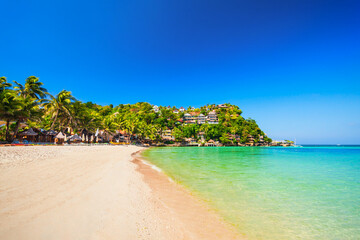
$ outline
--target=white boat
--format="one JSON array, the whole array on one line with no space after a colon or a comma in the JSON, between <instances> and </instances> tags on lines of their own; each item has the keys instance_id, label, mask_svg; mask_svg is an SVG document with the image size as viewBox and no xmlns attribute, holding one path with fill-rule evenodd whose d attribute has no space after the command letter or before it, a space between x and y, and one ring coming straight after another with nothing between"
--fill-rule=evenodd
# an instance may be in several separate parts
<instances>
[{"instance_id":1,"label":"white boat","mask_svg":"<svg viewBox=\"0 0 360 240\"><path fill-rule=\"evenodd\" d=\"M297 145L296 142L296 137L294 143L293 147L303 147L301 145Z\"/></svg>"}]
</instances>

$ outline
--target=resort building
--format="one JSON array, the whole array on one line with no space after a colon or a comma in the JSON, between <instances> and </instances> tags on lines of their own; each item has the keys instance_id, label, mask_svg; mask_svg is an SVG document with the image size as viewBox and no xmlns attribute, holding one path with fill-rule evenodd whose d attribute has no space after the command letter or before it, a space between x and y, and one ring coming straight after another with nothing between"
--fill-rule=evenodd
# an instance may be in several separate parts
<instances>
[{"instance_id":1,"label":"resort building","mask_svg":"<svg viewBox=\"0 0 360 240\"><path fill-rule=\"evenodd\" d=\"M225 104L219 104L218 107L221 108L226 108L229 107Z\"/></svg>"},{"instance_id":2,"label":"resort building","mask_svg":"<svg viewBox=\"0 0 360 240\"><path fill-rule=\"evenodd\" d=\"M174 109L173 112L173 113L178 114L179 112L179 110L178 109Z\"/></svg>"},{"instance_id":3,"label":"resort building","mask_svg":"<svg viewBox=\"0 0 360 240\"><path fill-rule=\"evenodd\" d=\"M199 142L198 144L197 141L193 138L186 138L184 139L187 146L199 146Z\"/></svg>"},{"instance_id":4,"label":"resort building","mask_svg":"<svg viewBox=\"0 0 360 240\"><path fill-rule=\"evenodd\" d=\"M208 117L207 117L203 114L199 114L195 112L189 113L185 113L183 117L183 122L187 124L193 124L197 123L200 124L204 124L207 122L210 124L218 124L218 119L216 114L215 111L213 111L209 113Z\"/></svg>"},{"instance_id":5,"label":"resort building","mask_svg":"<svg viewBox=\"0 0 360 240\"><path fill-rule=\"evenodd\" d=\"M180 107L179 111L182 112L186 111L185 110L185 108L184 107Z\"/></svg>"},{"instance_id":6,"label":"resort building","mask_svg":"<svg viewBox=\"0 0 360 240\"><path fill-rule=\"evenodd\" d=\"M218 119L217 115L215 111L211 111L208 115L207 120L209 124L218 124Z\"/></svg>"},{"instance_id":7,"label":"resort building","mask_svg":"<svg viewBox=\"0 0 360 240\"><path fill-rule=\"evenodd\" d=\"M156 105L153 106L153 111L157 113L158 111L159 113L159 107Z\"/></svg>"},{"instance_id":8,"label":"resort building","mask_svg":"<svg viewBox=\"0 0 360 240\"><path fill-rule=\"evenodd\" d=\"M196 116L193 115L188 113L185 113L183 118L184 122L184 123L189 124L195 124L197 119Z\"/></svg>"},{"instance_id":9,"label":"resort building","mask_svg":"<svg viewBox=\"0 0 360 240\"><path fill-rule=\"evenodd\" d=\"M173 135L172 137L172 131L169 129L165 129L167 130L163 130L162 133L162 139L166 141L174 141L175 139Z\"/></svg>"},{"instance_id":10,"label":"resort building","mask_svg":"<svg viewBox=\"0 0 360 240\"><path fill-rule=\"evenodd\" d=\"M255 143L254 138L253 136L249 134L248 137L248 142L245 144L249 146L254 146Z\"/></svg>"},{"instance_id":11,"label":"resort building","mask_svg":"<svg viewBox=\"0 0 360 240\"><path fill-rule=\"evenodd\" d=\"M198 125L199 124L205 124L206 122L206 116L202 114L199 114L197 118Z\"/></svg>"},{"instance_id":12,"label":"resort building","mask_svg":"<svg viewBox=\"0 0 360 240\"><path fill-rule=\"evenodd\" d=\"M216 146L221 146L221 144L217 141L215 141L211 139L209 141L205 143L205 146L209 147Z\"/></svg>"}]
</instances>

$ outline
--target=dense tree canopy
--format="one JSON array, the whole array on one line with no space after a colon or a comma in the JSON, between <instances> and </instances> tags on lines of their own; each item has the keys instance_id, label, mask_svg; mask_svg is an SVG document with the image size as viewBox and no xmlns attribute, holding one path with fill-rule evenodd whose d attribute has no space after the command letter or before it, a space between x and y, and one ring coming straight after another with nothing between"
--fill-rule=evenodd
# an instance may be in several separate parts
<instances>
[{"instance_id":1,"label":"dense tree canopy","mask_svg":"<svg viewBox=\"0 0 360 240\"><path fill-rule=\"evenodd\" d=\"M131 136L136 135L139 140L162 141L162 134L164 130L171 130L176 142L180 142L187 138L198 140L201 136L207 141L211 139L225 144L234 143L246 143L251 136L256 143L262 136L266 142L271 142L253 119L245 119L241 116L242 112L238 106L228 104L224 107L219 107L214 104L196 108L189 107L185 112L174 113L175 107L159 107L159 111L154 111L151 104L144 102L139 102L135 104L126 104L101 106L91 102L84 103L75 99L70 91L63 90L55 96L50 95L38 78L30 76L23 85L17 82L9 83L5 77L0 77L0 117L5 123L0 133L3 139L9 142L13 141L17 134L21 123L26 123L28 127L42 128L48 130L64 131L70 128L74 132L79 134L81 130L94 131L100 129L110 135L119 130ZM194 115L201 114L207 115L211 111L215 111L218 118L219 124L185 124L182 120L184 113L190 113Z\"/></svg>"}]
</instances>

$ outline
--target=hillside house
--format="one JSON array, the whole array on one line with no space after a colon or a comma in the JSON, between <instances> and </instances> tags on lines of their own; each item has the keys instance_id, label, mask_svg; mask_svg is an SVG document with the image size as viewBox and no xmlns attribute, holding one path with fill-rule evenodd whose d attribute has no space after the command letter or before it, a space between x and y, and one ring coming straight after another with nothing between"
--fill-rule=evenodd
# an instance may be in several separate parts
<instances>
[{"instance_id":1,"label":"hillside house","mask_svg":"<svg viewBox=\"0 0 360 240\"><path fill-rule=\"evenodd\" d=\"M210 111L207 117L207 122L210 124L218 124L218 119L217 115L215 111L211 111L211 113Z\"/></svg>"},{"instance_id":2,"label":"hillside house","mask_svg":"<svg viewBox=\"0 0 360 240\"><path fill-rule=\"evenodd\" d=\"M153 111L157 113L158 111L159 113L159 107L156 105L153 106Z\"/></svg>"},{"instance_id":3,"label":"hillside house","mask_svg":"<svg viewBox=\"0 0 360 240\"><path fill-rule=\"evenodd\" d=\"M175 139L173 135L172 137L172 131L169 129L164 130L162 132L162 136L161 136L163 140L168 141L174 141Z\"/></svg>"},{"instance_id":4,"label":"hillside house","mask_svg":"<svg viewBox=\"0 0 360 240\"><path fill-rule=\"evenodd\" d=\"M206 122L206 116L202 114L200 114L197 116L197 120L198 124L205 124Z\"/></svg>"},{"instance_id":5,"label":"hillside house","mask_svg":"<svg viewBox=\"0 0 360 240\"><path fill-rule=\"evenodd\" d=\"M195 124L197 119L196 116L193 115L189 113L185 113L183 119L184 123L189 124Z\"/></svg>"}]
</instances>

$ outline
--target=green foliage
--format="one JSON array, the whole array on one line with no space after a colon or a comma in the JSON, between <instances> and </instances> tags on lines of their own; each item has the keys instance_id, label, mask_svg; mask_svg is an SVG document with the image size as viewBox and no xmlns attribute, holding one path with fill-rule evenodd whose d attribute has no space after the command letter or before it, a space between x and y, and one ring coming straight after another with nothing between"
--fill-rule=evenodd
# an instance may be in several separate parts
<instances>
[{"instance_id":1,"label":"green foliage","mask_svg":"<svg viewBox=\"0 0 360 240\"><path fill-rule=\"evenodd\" d=\"M8 83L5 77L0 77L0 119L6 121L6 126L5 135L6 141L11 142L13 141L17 134L21 123L28 121L39 121L44 113L42 106L43 101L42 99L46 97L47 93L45 88L41 87L44 84L40 82L38 78L32 76L26 79L24 86L14 81L16 85L13 89L12 84ZM10 133L10 122L15 122L15 128Z\"/></svg>"},{"instance_id":2,"label":"green foliage","mask_svg":"<svg viewBox=\"0 0 360 240\"><path fill-rule=\"evenodd\" d=\"M6 139L6 126L2 126L1 128L0 126L0 142L7 140Z\"/></svg>"},{"instance_id":3,"label":"green foliage","mask_svg":"<svg viewBox=\"0 0 360 240\"><path fill-rule=\"evenodd\" d=\"M183 141L184 137L184 134L182 130L176 127L175 127L172 132L173 137L174 135L175 141L179 142Z\"/></svg>"},{"instance_id":4,"label":"green foliage","mask_svg":"<svg viewBox=\"0 0 360 240\"><path fill-rule=\"evenodd\" d=\"M196 124L188 124L190 125L185 125L182 130L184 135L184 137L189 138L197 138L197 135L199 131L199 126Z\"/></svg>"},{"instance_id":5,"label":"green foliage","mask_svg":"<svg viewBox=\"0 0 360 240\"><path fill-rule=\"evenodd\" d=\"M0 138L6 138L9 142L16 136L20 123L26 123L29 127L49 129L63 131L70 128L72 132L79 133L84 129L94 133L98 128L109 136L115 134L119 130L126 135L128 139L135 139L142 142L149 141L158 142L162 141L162 134L164 130L171 130L176 142L181 142L188 138L198 139L201 131L207 141L211 140L219 141L225 145L249 142L249 137L256 143L262 141L271 142L270 138L265 135L253 119L245 119L241 116L242 112L239 107L228 103L221 106L210 104L197 108L188 108L185 112L208 115L210 111L215 111L218 118L219 124L186 124L181 121L185 113L173 113L174 107L166 107L160 106L158 112L153 111L153 106L145 102L139 102L135 104L126 104L102 106L91 102L84 103L75 99L70 91L63 90L54 96L49 94L37 77L31 76L22 84L14 81L14 86L4 77L0 77L0 120L4 120L7 124L0 131ZM11 128L12 123L15 127Z\"/></svg>"}]
</instances>

